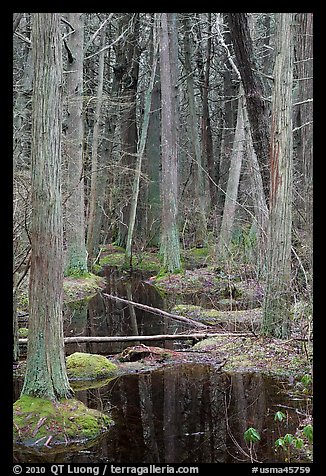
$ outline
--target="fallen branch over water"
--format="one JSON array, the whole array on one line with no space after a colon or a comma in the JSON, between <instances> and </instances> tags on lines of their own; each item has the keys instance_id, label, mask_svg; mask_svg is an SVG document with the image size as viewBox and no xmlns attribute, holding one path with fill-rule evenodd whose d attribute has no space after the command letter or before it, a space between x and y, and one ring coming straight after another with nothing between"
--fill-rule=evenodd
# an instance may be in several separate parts
<instances>
[{"instance_id":1,"label":"fallen branch over water","mask_svg":"<svg viewBox=\"0 0 326 476\"><path fill-rule=\"evenodd\" d=\"M193 326L207 329L209 326L186 317L174 314L169 313L158 308L156 308L146 305L125 299L106 293L102 293L105 297L125 303L129 305L132 305L139 308L152 313L157 314L187 323Z\"/></svg>"},{"instance_id":2,"label":"fallen branch over water","mask_svg":"<svg viewBox=\"0 0 326 476\"><path fill-rule=\"evenodd\" d=\"M188 340L197 339L199 340L211 337L253 337L252 333L221 332L219 333L204 333L182 334L172 334L152 335L146 336L142 335L126 336L86 336L64 337L64 344L75 343L79 343L92 342L96 343L107 342L150 341L167 340ZM28 338L19 338L19 344L27 344Z\"/></svg>"}]
</instances>

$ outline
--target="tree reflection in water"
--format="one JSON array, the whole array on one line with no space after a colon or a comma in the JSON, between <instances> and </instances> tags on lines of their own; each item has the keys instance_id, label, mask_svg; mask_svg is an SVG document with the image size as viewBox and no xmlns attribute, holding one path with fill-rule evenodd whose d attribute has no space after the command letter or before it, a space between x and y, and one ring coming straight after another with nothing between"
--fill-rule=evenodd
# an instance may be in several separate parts
<instances>
[{"instance_id":1,"label":"tree reflection in water","mask_svg":"<svg viewBox=\"0 0 326 476\"><path fill-rule=\"evenodd\" d=\"M284 428L284 433L293 433L298 425L298 415L295 407L301 404L297 401L289 401L286 392L287 384L257 373L228 373L215 370L211 365L186 363L166 367L150 372L121 376L102 388L76 392L76 397L83 401L89 407L111 412L115 424L104 438L90 449L41 457L42 461L69 463L108 462L125 464L150 463L233 463L250 461L248 448L243 438L244 431L249 427L253 427L261 434L261 441L255 444L256 459L265 462L280 462L280 456L274 452L274 443L278 436L275 431L274 415L281 405L289 406L287 424ZM16 453L16 459L27 462L26 456ZM34 456L28 456L28 462L32 462Z\"/></svg>"}]
</instances>

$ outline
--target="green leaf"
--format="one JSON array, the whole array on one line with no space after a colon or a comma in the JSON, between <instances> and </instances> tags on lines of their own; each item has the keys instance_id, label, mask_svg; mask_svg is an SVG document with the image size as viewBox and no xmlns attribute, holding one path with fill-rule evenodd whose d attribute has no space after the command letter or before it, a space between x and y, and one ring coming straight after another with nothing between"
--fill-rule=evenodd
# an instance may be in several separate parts
<instances>
[{"instance_id":1,"label":"green leaf","mask_svg":"<svg viewBox=\"0 0 326 476\"><path fill-rule=\"evenodd\" d=\"M260 436L258 432L255 428L251 427L244 432L244 438L246 442L252 442L254 443L261 440Z\"/></svg>"},{"instance_id":2,"label":"green leaf","mask_svg":"<svg viewBox=\"0 0 326 476\"><path fill-rule=\"evenodd\" d=\"M294 438L292 434L286 434L283 438L285 445L289 446L294 443Z\"/></svg>"},{"instance_id":3,"label":"green leaf","mask_svg":"<svg viewBox=\"0 0 326 476\"><path fill-rule=\"evenodd\" d=\"M310 423L303 428L303 433L311 444L313 441L313 427Z\"/></svg>"},{"instance_id":4,"label":"green leaf","mask_svg":"<svg viewBox=\"0 0 326 476\"><path fill-rule=\"evenodd\" d=\"M285 418L286 420L286 413L285 415L282 411L278 411L275 413L274 420L275 421L277 421L282 422Z\"/></svg>"},{"instance_id":5,"label":"green leaf","mask_svg":"<svg viewBox=\"0 0 326 476\"><path fill-rule=\"evenodd\" d=\"M304 443L302 439L300 438L296 438L294 442L295 448L300 449L302 448Z\"/></svg>"},{"instance_id":6,"label":"green leaf","mask_svg":"<svg viewBox=\"0 0 326 476\"><path fill-rule=\"evenodd\" d=\"M284 446L284 442L283 438L278 438L275 442L275 446L280 447L284 447L285 445Z\"/></svg>"}]
</instances>

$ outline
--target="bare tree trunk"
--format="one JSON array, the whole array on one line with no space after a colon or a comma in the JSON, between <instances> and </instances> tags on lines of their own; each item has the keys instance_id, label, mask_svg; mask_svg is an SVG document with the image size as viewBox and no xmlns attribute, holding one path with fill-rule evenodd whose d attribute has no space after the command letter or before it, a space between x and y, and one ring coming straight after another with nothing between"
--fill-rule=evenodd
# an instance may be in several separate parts
<instances>
[{"instance_id":1,"label":"bare tree trunk","mask_svg":"<svg viewBox=\"0 0 326 476\"><path fill-rule=\"evenodd\" d=\"M63 274L63 252L62 213L60 189L61 146L62 96L62 64L60 22L60 13L34 13L32 27L34 70L32 122L32 221L31 237L32 245L29 296L29 334L26 372L22 394L54 400L72 396L66 372L64 348L62 316Z\"/></svg>"},{"instance_id":2,"label":"bare tree trunk","mask_svg":"<svg viewBox=\"0 0 326 476\"><path fill-rule=\"evenodd\" d=\"M207 163L208 174L212 180L209 180L210 202L212 208L216 207L217 195L217 191L216 186L213 181L218 182L217 170L215 170L216 166L214 161L213 148L213 142L211 122L208 99L210 71L212 51L211 19L211 13L208 13L208 28L207 47L204 56L206 60L205 68L203 72L202 101L202 121L201 125L202 141L202 162L203 164ZM219 132L217 143L220 142L221 135Z\"/></svg>"},{"instance_id":3,"label":"bare tree trunk","mask_svg":"<svg viewBox=\"0 0 326 476\"><path fill-rule=\"evenodd\" d=\"M238 101L238 112L236 129L235 133L227 186L224 209L217 250L217 256L218 260L224 259L227 255L231 239L234 221L241 169L245 146L244 113L244 100L242 87L240 87L240 97Z\"/></svg>"},{"instance_id":4,"label":"bare tree trunk","mask_svg":"<svg viewBox=\"0 0 326 476\"><path fill-rule=\"evenodd\" d=\"M89 265L91 267L94 263L94 259L98 252L101 212L99 205L100 196L99 195L99 183L104 173L107 173L103 170L99 170L99 162L101 162L98 157L100 136L101 117L104 75L104 67L106 51L101 51L99 58L97 92L96 109L95 107L92 149L91 180L91 188L89 200L88 228L87 233L87 246ZM101 48L104 48L106 37L106 31L104 27L101 32Z\"/></svg>"},{"instance_id":5,"label":"bare tree trunk","mask_svg":"<svg viewBox=\"0 0 326 476\"><path fill-rule=\"evenodd\" d=\"M160 103L161 102L160 93L161 88L159 66L157 66L155 80L151 97L152 98L151 107L148 130L148 135L146 145L147 166L146 171L150 181L147 187L148 206L147 213L147 240L149 245L158 246L159 244L160 224L161 220L160 185L160 169L161 165L160 142L160 126L161 122Z\"/></svg>"},{"instance_id":6,"label":"bare tree trunk","mask_svg":"<svg viewBox=\"0 0 326 476\"><path fill-rule=\"evenodd\" d=\"M240 72L246 97L247 108L254 148L260 165L266 198L268 196L269 178L268 162L269 145L270 141L269 134L269 124L268 111L264 86L255 63L247 13L228 13L228 19L233 45L238 67Z\"/></svg>"},{"instance_id":7,"label":"bare tree trunk","mask_svg":"<svg viewBox=\"0 0 326 476\"><path fill-rule=\"evenodd\" d=\"M205 204L205 183L203 173L203 168L201 151L200 146L195 103L195 95L193 75L193 69L191 60L192 54L192 45L190 37L190 24L186 13L183 18L184 30L184 48L185 60L184 58L185 71L187 79L187 86L188 100L190 119L190 134L192 145L192 152L195 162L195 174L194 189L196 198L195 201L195 207L193 219L195 226L195 233L196 245L200 245L202 246L207 243L207 226Z\"/></svg>"},{"instance_id":8,"label":"bare tree trunk","mask_svg":"<svg viewBox=\"0 0 326 476\"><path fill-rule=\"evenodd\" d=\"M292 112L293 60L292 25L292 13L276 13L276 60L274 70L274 88L272 104L272 120L270 165L271 171L270 196L270 222L268 240L267 263L267 277L263 310L262 333L279 338L287 338L290 332L289 319L291 280L291 238L292 216L292 157L293 153Z\"/></svg>"},{"instance_id":9,"label":"bare tree trunk","mask_svg":"<svg viewBox=\"0 0 326 476\"><path fill-rule=\"evenodd\" d=\"M177 202L178 180L178 119L177 82L177 43L176 14L170 13L161 13L160 63L161 83L162 119L162 128L161 132L162 142L162 185L161 189L162 197L162 221L161 252L163 259L163 266L167 272L174 272L181 267L180 253L179 232L177 224Z\"/></svg>"},{"instance_id":10,"label":"bare tree trunk","mask_svg":"<svg viewBox=\"0 0 326 476\"><path fill-rule=\"evenodd\" d=\"M67 74L66 82L67 88L68 113L65 143L65 150L67 158L67 176L66 185L67 189L65 238L67 246L65 264L65 275L81 276L87 272L87 261L85 241L85 216L83 166L83 137L84 133L83 126L83 52L84 34L83 13L69 13L67 16L69 22L73 27L75 31L67 38L66 46L68 51Z\"/></svg>"},{"instance_id":11,"label":"bare tree trunk","mask_svg":"<svg viewBox=\"0 0 326 476\"><path fill-rule=\"evenodd\" d=\"M256 246L256 256L257 276L265 276L266 268L267 235L268 231L268 209L264 192L262 178L258 161L252 142L249 123L246 108L244 108L245 136L245 140L246 156L248 164L248 168L250 181L254 212L253 224L256 230L257 235Z\"/></svg>"},{"instance_id":12,"label":"bare tree trunk","mask_svg":"<svg viewBox=\"0 0 326 476\"><path fill-rule=\"evenodd\" d=\"M296 62L296 69L298 81L298 91L297 102L299 103L294 110L296 119L295 136L298 142L297 153L298 158L297 163L297 171L302 175L303 181L303 185L298 194L299 198L296 202L302 213L303 220L298 217L299 228L304 231L304 236L302 236L302 246L305 250L304 262L309 272L309 277L312 276L313 264L313 101L313 13L297 13L296 18L298 25L296 28L296 40L295 44Z\"/></svg>"},{"instance_id":13,"label":"bare tree trunk","mask_svg":"<svg viewBox=\"0 0 326 476\"><path fill-rule=\"evenodd\" d=\"M139 37L139 13L126 13L121 23L121 28L124 28L129 22L130 28L130 32L123 40L123 46L119 55L119 64L122 88L121 91L121 103L122 109L121 120L122 166L126 168L121 181L121 193L123 201L121 203L121 220L119 228L118 245L125 247L126 243L130 213L130 201L133 179L134 176L132 172L135 168L135 159L137 152L138 137L137 122L137 109L136 105L139 67L139 49L138 45Z\"/></svg>"},{"instance_id":14,"label":"bare tree trunk","mask_svg":"<svg viewBox=\"0 0 326 476\"><path fill-rule=\"evenodd\" d=\"M143 156L144 155L147 138L149 122L151 103L152 92L153 90L156 73L157 61L157 53L158 43L156 37L156 31L153 39L155 45L153 58L152 71L150 81L146 92L144 110L144 115L139 146L137 154L135 173L132 191L132 195L130 208L130 212L127 237L126 242L125 265L131 267L132 267L132 243L135 224L140 182L140 178ZM156 24L154 24L154 29L156 30Z\"/></svg>"}]
</instances>

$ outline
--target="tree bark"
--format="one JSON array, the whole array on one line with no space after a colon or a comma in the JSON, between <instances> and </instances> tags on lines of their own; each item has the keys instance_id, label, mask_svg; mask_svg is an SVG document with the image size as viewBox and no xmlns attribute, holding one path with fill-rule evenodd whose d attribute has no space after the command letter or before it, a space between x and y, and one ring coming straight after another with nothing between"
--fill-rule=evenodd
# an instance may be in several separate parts
<instances>
[{"instance_id":1,"label":"tree bark","mask_svg":"<svg viewBox=\"0 0 326 476\"><path fill-rule=\"evenodd\" d=\"M270 166L271 172L270 195L270 205L269 214L270 218L267 257L267 277L263 310L262 333L279 338L287 338L290 331L290 313L291 271L291 238L292 216L292 158L293 152L292 109L293 63L292 22L292 13L276 13L276 58L274 70L274 89L272 101L272 121Z\"/></svg>"},{"instance_id":2,"label":"tree bark","mask_svg":"<svg viewBox=\"0 0 326 476\"><path fill-rule=\"evenodd\" d=\"M140 177L144 152L147 140L148 129L149 123L152 93L156 74L157 60L157 47L158 45L155 33L155 43L152 68L152 71L149 84L145 95L144 114L143 122L139 146L137 151L137 155L134 180L132 189L132 193L127 237L126 241L125 264L128 267L132 268L132 245L136 216L140 183ZM152 28L156 29L156 25Z\"/></svg>"},{"instance_id":3,"label":"tree bark","mask_svg":"<svg viewBox=\"0 0 326 476\"><path fill-rule=\"evenodd\" d=\"M83 54L84 34L83 13L70 13L66 15L69 22L74 28L74 32L67 38L68 57L66 81L68 108L67 109L67 125L65 141L65 149L67 160L67 178L65 183L67 190L67 199L65 205L66 212L65 229L66 250L65 265L65 275L81 276L87 272L87 257L85 241L85 216L84 193L83 164L83 138L84 134L83 119Z\"/></svg>"},{"instance_id":4,"label":"tree bark","mask_svg":"<svg viewBox=\"0 0 326 476\"><path fill-rule=\"evenodd\" d=\"M258 72L254 57L253 48L248 21L248 13L228 13L228 19L234 50L246 97L247 110L250 123L253 143L261 171L266 198L268 197L269 183L269 175L268 162L270 139L268 110L264 85Z\"/></svg>"},{"instance_id":5,"label":"tree bark","mask_svg":"<svg viewBox=\"0 0 326 476\"><path fill-rule=\"evenodd\" d=\"M253 222L252 224L256 230L256 257L257 275L263 277L266 275L266 262L267 242L268 224L269 222L268 211L259 164L257 158L252 142L249 123L246 108L244 108L245 138L245 153L247 160L251 189L254 212Z\"/></svg>"},{"instance_id":6,"label":"tree bark","mask_svg":"<svg viewBox=\"0 0 326 476\"><path fill-rule=\"evenodd\" d=\"M62 211L60 189L62 98L62 64L60 22L60 13L34 13L32 27L34 70L32 113L32 215L31 240L32 245L29 296L29 333L26 371L22 394L54 400L70 397L72 393L66 373L63 335L62 310L63 282L63 254Z\"/></svg>"},{"instance_id":7,"label":"tree bark","mask_svg":"<svg viewBox=\"0 0 326 476\"><path fill-rule=\"evenodd\" d=\"M244 105L243 90L240 86L240 97L238 101L238 112L236 129L235 133L227 186L224 208L217 250L217 259L222 260L227 256L231 239L234 222L240 176L241 169L245 146L244 142L245 138L244 123Z\"/></svg>"},{"instance_id":8,"label":"tree bark","mask_svg":"<svg viewBox=\"0 0 326 476\"><path fill-rule=\"evenodd\" d=\"M160 142L160 132L161 118L160 105L161 101L160 92L161 88L160 79L159 64L156 69L156 73L155 80L151 97L151 108L149 121L145 155L147 157L146 170L149 178L149 182L147 186L147 199L146 228L147 243L151 246L158 246L159 244L161 217L160 186L160 171L161 165Z\"/></svg>"},{"instance_id":9,"label":"tree bark","mask_svg":"<svg viewBox=\"0 0 326 476\"><path fill-rule=\"evenodd\" d=\"M139 37L139 13L125 13L120 26L124 29L129 23L130 27L130 33L123 39L121 48L118 59L118 65L122 88L121 91L120 104L122 108L121 119L121 141L122 145L121 156L121 163L125 170L124 174L121 179L121 218L119 228L119 234L117 242L119 246L125 247L126 243L130 213L130 201L133 179L133 173L138 141L137 116L137 93L139 66L139 55L140 53L138 45Z\"/></svg>"},{"instance_id":10,"label":"tree bark","mask_svg":"<svg viewBox=\"0 0 326 476\"><path fill-rule=\"evenodd\" d=\"M193 217L195 228L195 238L197 246L204 246L207 242L207 225L205 205L205 184L203 170L202 156L200 146L195 101L195 94L192 61L192 45L190 35L190 24L186 13L183 18L184 34L184 63L187 80L187 85L188 101L190 120L190 134L192 146L192 153L195 163L194 190L195 192L195 208Z\"/></svg>"},{"instance_id":11,"label":"tree bark","mask_svg":"<svg viewBox=\"0 0 326 476\"><path fill-rule=\"evenodd\" d=\"M91 180L91 187L89 201L88 228L87 231L87 242L88 260L90 268L94 263L94 259L98 253L101 216L102 213L98 202L101 200L99 192L101 187L99 185L101 178L106 172L103 170L99 170L99 164L104 161L99 159L99 148L100 136L101 118L104 75L104 67L106 51L102 51L99 55L98 77L96 106L94 116L94 122L92 146ZM106 31L104 27L101 32L101 48L104 48L106 39Z\"/></svg>"},{"instance_id":12,"label":"tree bark","mask_svg":"<svg viewBox=\"0 0 326 476\"><path fill-rule=\"evenodd\" d=\"M161 188L162 200L162 230L160 251L163 258L163 267L167 272L172 273L181 268L179 234L177 223L178 167L178 121L177 80L177 43L176 14L170 13L161 13L160 61L161 85L161 98L162 108L161 119L162 161L162 184Z\"/></svg>"},{"instance_id":13,"label":"tree bark","mask_svg":"<svg viewBox=\"0 0 326 476\"><path fill-rule=\"evenodd\" d=\"M303 241L302 246L305 250L304 262L312 282L313 260L313 150L313 104L312 100L313 96L313 13L299 13L295 15L297 20L295 50L297 85L298 92L297 99L298 104L294 110L296 121L296 128L295 137L298 143L297 151L296 172L302 174L303 182L303 188L300 183L296 202L301 211L296 221L300 230L304 231ZM299 218L302 216L303 220Z\"/></svg>"}]
</instances>

